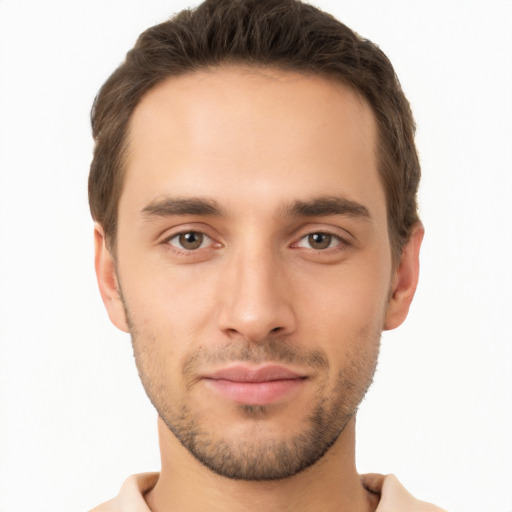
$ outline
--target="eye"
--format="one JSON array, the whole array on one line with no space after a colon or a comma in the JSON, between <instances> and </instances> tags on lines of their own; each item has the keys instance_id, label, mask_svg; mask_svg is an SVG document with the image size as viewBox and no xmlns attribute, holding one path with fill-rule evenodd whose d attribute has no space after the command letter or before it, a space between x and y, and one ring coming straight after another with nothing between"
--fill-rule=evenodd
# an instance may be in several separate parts
<instances>
[{"instance_id":1,"label":"eye","mask_svg":"<svg viewBox=\"0 0 512 512\"><path fill-rule=\"evenodd\" d=\"M338 245L343 242L340 237L327 233L319 232L311 233L303 237L297 242L296 246L311 249L320 250L324 250Z\"/></svg>"},{"instance_id":2,"label":"eye","mask_svg":"<svg viewBox=\"0 0 512 512\"><path fill-rule=\"evenodd\" d=\"M212 245L213 241L210 237L203 233L196 231L189 231L176 234L168 239L167 243L172 246L178 249L189 251L193 251L199 249Z\"/></svg>"}]
</instances>

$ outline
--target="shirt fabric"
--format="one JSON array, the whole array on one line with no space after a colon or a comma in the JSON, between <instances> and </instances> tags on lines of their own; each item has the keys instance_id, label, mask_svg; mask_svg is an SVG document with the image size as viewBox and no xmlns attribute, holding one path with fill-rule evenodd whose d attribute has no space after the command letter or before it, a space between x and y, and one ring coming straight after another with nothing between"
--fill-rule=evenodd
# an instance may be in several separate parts
<instances>
[{"instance_id":1,"label":"shirt fabric","mask_svg":"<svg viewBox=\"0 0 512 512\"><path fill-rule=\"evenodd\" d=\"M403 487L394 475L367 474L361 476L362 485L372 493L380 495L380 501L375 512L445 512L444 510L434 505L416 499ZM154 487L159 477L159 473L143 473L130 476L123 484L117 497L91 510L90 512L151 512L142 496Z\"/></svg>"}]
</instances>

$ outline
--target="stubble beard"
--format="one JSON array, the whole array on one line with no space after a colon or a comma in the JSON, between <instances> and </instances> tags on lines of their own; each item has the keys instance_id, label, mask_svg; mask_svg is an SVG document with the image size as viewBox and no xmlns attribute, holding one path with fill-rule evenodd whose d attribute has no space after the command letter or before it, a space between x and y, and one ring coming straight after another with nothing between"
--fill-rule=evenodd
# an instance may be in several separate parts
<instances>
[{"instance_id":1,"label":"stubble beard","mask_svg":"<svg viewBox=\"0 0 512 512\"><path fill-rule=\"evenodd\" d=\"M166 388L162 381L158 382L154 370L154 361L149 361L147 347L148 337L139 331L129 322L135 359L141 380L148 396L161 418L173 434L197 461L218 475L232 479L255 481L264 481L288 478L315 464L337 440L350 420L354 416L372 381L376 369L380 340L380 331L367 336L357 352L350 357L331 390L320 389L311 413L303 421L302 431L285 438L271 437L262 422L271 414L270 407L262 406L239 405L237 410L243 419L253 423L242 438L219 433L209 425L198 410L193 410L194 402L186 399L176 400L171 390ZM305 364L327 372L329 365L326 355L319 351L304 352L283 339L270 338L255 344L241 341L213 351L198 351L187 356L182 366L182 372L185 382L190 375L205 362L221 362L242 361L257 364L267 361Z\"/></svg>"},{"instance_id":2,"label":"stubble beard","mask_svg":"<svg viewBox=\"0 0 512 512\"><path fill-rule=\"evenodd\" d=\"M259 431L256 424L259 419L265 419L270 413L267 406L258 406L240 405L238 409L242 416L255 422L255 428L249 431L244 438L232 439L213 434L207 429L207 425L191 412L187 406L182 407L179 415L159 414L165 423L179 441L200 463L219 475L232 479L254 481L265 481L289 478L313 465L322 458L337 440L358 408L344 399L344 393L342 389L336 401L329 406L326 399L320 401L309 416L303 420L303 429L301 433L282 439L265 436L265 431ZM344 388L341 376L338 388Z\"/></svg>"}]
</instances>

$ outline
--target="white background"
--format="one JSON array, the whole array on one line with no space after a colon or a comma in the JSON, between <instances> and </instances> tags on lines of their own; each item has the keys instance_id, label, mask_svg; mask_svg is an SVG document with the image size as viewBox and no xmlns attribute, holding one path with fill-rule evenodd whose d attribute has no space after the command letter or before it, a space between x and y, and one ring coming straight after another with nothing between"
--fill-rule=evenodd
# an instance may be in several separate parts
<instances>
[{"instance_id":1,"label":"white background","mask_svg":"<svg viewBox=\"0 0 512 512\"><path fill-rule=\"evenodd\" d=\"M129 338L110 325L97 292L93 270L92 223L88 212L86 186L92 146L87 116L95 93L142 30L190 4L185 1L43 1L0 0L1 335L0 361L0 511L83 511L115 495L126 475L159 468L155 414L140 386L133 362ZM512 1L504 0L472 2L400 1L319 1L315 3L382 47L393 62L415 112L423 171L421 214L426 226L420 286L408 321L397 331L385 334L381 360L375 384L361 408L358 423L358 465L360 472L394 472L412 493L455 512L512 511L512 356L511 345L512 133L511 80Z\"/></svg>"}]
</instances>

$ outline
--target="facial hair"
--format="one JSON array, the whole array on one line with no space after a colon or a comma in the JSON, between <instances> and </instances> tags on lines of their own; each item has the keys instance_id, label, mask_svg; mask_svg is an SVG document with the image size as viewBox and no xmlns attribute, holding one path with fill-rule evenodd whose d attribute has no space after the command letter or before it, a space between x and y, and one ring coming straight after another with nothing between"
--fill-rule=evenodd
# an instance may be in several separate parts
<instances>
[{"instance_id":1,"label":"facial hair","mask_svg":"<svg viewBox=\"0 0 512 512\"><path fill-rule=\"evenodd\" d=\"M237 405L237 413L252 425L242 436L224 435L218 432L208 424L192 396L199 369L207 364L245 362L255 365L267 362L287 363L311 368L319 375L328 375L329 365L327 355L321 350L306 350L286 339L273 337L254 343L245 340L233 341L221 347L200 348L187 354L182 361L181 370L185 392L180 398L165 383L165 379L159 379L149 347L158 342L153 337L137 328L125 303L125 309L131 334L135 360L142 383L149 398L167 427L196 460L218 475L232 479L256 481L276 480L291 477L316 463L336 441L356 411L372 381L376 367L380 342L380 330L366 334L356 354L350 354L344 367L337 375L334 385L328 386L327 379L320 379L311 412L303 419L300 432L287 436L277 436L266 429L263 422L272 414L272 406Z\"/></svg>"}]
</instances>

